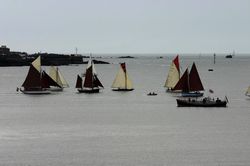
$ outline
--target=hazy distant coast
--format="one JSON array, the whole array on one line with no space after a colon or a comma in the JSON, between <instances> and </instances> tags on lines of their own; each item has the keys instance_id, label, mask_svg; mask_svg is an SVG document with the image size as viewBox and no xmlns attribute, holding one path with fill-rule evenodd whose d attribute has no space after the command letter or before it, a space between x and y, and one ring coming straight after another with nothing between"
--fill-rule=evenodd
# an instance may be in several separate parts
<instances>
[{"instance_id":1,"label":"hazy distant coast","mask_svg":"<svg viewBox=\"0 0 250 166\"><path fill-rule=\"evenodd\" d=\"M12 51L11 52L9 48L5 46L1 46L0 49L0 66L28 66L36 57L41 56L41 61L42 65L55 65L57 66L62 65L79 64L83 64L87 63L87 61L83 61L83 58L89 58L89 56L83 56L79 54L66 54L46 53L39 53L29 54L25 52ZM98 60L94 60L94 63L99 64L109 64L109 62L102 61Z\"/></svg>"}]
</instances>

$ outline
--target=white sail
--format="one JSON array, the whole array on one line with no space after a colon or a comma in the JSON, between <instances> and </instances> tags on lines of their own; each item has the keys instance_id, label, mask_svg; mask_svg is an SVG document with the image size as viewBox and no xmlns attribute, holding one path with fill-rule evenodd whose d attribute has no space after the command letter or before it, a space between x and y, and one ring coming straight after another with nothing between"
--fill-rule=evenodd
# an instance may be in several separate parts
<instances>
[{"instance_id":1,"label":"white sail","mask_svg":"<svg viewBox=\"0 0 250 166\"><path fill-rule=\"evenodd\" d=\"M92 70L93 74L97 75L97 74L94 64L92 60L92 57L90 56L87 66L87 68L85 69L87 69L92 66Z\"/></svg>"},{"instance_id":2,"label":"white sail","mask_svg":"<svg viewBox=\"0 0 250 166\"><path fill-rule=\"evenodd\" d=\"M248 96L250 96L250 86L249 86L245 94Z\"/></svg>"},{"instance_id":3,"label":"white sail","mask_svg":"<svg viewBox=\"0 0 250 166\"><path fill-rule=\"evenodd\" d=\"M50 69L49 76L62 87L69 87L68 83L67 82L62 75L58 68L57 68L53 66L51 66Z\"/></svg>"},{"instance_id":4,"label":"white sail","mask_svg":"<svg viewBox=\"0 0 250 166\"><path fill-rule=\"evenodd\" d=\"M126 71L126 74L123 69L121 68L123 67L120 67L118 72L116 76L114 82L113 80L112 88L127 89L133 89L132 81L130 79Z\"/></svg>"},{"instance_id":5,"label":"white sail","mask_svg":"<svg viewBox=\"0 0 250 166\"><path fill-rule=\"evenodd\" d=\"M39 55L32 63L33 66L40 72L41 72L41 58Z\"/></svg>"},{"instance_id":6,"label":"white sail","mask_svg":"<svg viewBox=\"0 0 250 166\"><path fill-rule=\"evenodd\" d=\"M169 70L166 82L165 83L164 87L171 89L175 87L175 86L179 80L180 78L180 74L175 64L173 63L175 62L172 62L170 67Z\"/></svg>"}]
</instances>

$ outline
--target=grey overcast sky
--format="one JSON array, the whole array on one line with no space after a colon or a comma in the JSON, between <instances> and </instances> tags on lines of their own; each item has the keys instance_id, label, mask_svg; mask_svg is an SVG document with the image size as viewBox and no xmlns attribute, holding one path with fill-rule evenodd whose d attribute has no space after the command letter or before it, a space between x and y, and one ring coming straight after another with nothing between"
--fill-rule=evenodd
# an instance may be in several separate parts
<instances>
[{"instance_id":1,"label":"grey overcast sky","mask_svg":"<svg viewBox=\"0 0 250 166\"><path fill-rule=\"evenodd\" d=\"M0 45L7 45L12 50L25 51L29 53L40 52L73 53L77 46L79 53L177 53L230 53L234 50L238 53L250 53L250 0L0 0Z\"/></svg>"}]
</instances>

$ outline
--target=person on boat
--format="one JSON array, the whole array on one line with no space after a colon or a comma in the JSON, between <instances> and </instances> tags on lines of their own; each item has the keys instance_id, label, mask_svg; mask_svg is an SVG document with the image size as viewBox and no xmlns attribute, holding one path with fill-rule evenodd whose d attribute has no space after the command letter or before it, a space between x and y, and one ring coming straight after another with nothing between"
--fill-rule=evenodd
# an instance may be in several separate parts
<instances>
[{"instance_id":1,"label":"person on boat","mask_svg":"<svg viewBox=\"0 0 250 166\"><path fill-rule=\"evenodd\" d=\"M221 101L217 96L216 103L222 102Z\"/></svg>"}]
</instances>

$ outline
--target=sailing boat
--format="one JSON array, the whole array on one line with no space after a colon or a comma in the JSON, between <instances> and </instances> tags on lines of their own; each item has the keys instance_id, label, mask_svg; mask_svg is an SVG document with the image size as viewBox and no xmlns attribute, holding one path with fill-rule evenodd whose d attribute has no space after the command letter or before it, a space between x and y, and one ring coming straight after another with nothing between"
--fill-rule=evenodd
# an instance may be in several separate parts
<instances>
[{"instance_id":1,"label":"sailing boat","mask_svg":"<svg viewBox=\"0 0 250 166\"><path fill-rule=\"evenodd\" d=\"M24 82L22 85L23 88L19 88L21 89L19 90L25 94L48 94L51 92L47 89L49 88L48 81L44 76L43 78L43 73L41 69L41 58L39 55L31 64L28 73Z\"/></svg>"},{"instance_id":2,"label":"sailing boat","mask_svg":"<svg viewBox=\"0 0 250 166\"><path fill-rule=\"evenodd\" d=\"M179 60L179 56L178 54L172 62L170 66L168 74L164 87L167 88L167 92L173 92L173 89L179 80L180 78L180 73Z\"/></svg>"},{"instance_id":3,"label":"sailing boat","mask_svg":"<svg viewBox=\"0 0 250 166\"><path fill-rule=\"evenodd\" d=\"M195 63L193 63L190 73L189 74L188 67L178 82L173 89L174 90L181 90L182 92L182 97L199 97L203 96L203 93L199 92L204 90L203 86L198 73Z\"/></svg>"},{"instance_id":4,"label":"sailing boat","mask_svg":"<svg viewBox=\"0 0 250 166\"><path fill-rule=\"evenodd\" d=\"M105 88L104 87L98 78L97 75L94 65L94 64L91 58L90 59L88 62L88 65L86 69L86 71L84 75L84 82L82 77L78 75L77 77L76 86L77 90L81 93L98 93L101 88Z\"/></svg>"},{"instance_id":5,"label":"sailing boat","mask_svg":"<svg viewBox=\"0 0 250 166\"><path fill-rule=\"evenodd\" d=\"M57 84L55 85L50 85L50 90L55 91L62 91L64 87L65 88L69 87L69 86L67 82L64 78L60 71L59 71L58 67L51 66L50 68L49 75L50 78L54 80L53 81Z\"/></svg>"},{"instance_id":6,"label":"sailing boat","mask_svg":"<svg viewBox=\"0 0 250 166\"><path fill-rule=\"evenodd\" d=\"M250 86L249 86L245 94L245 95L250 97Z\"/></svg>"},{"instance_id":7,"label":"sailing boat","mask_svg":"<svg viewBox=\"0 0 250 166\"><path fill-rule=\"evenodd\" d=\"M112 86L111 86L113 91L130 91L134 90L132 83L132 82L129 77L126 69L126 64L124 63L126 62L122 63L121 62L119 70L113 82Z\"/></svg>"}]
</instances>

